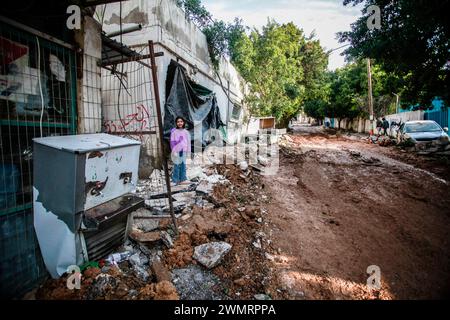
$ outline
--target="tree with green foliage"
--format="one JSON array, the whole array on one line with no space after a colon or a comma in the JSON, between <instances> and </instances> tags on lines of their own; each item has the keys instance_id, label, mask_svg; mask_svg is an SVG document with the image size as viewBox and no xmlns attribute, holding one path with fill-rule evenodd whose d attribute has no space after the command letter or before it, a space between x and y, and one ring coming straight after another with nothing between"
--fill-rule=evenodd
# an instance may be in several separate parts
<instances>
[{"instance_id":1,"label":"tree with green foliage","mask_svg":"<svg viewBox=\"0 0 450 320\"><path fill-rule=\"evenodd\" d=\"M400 81L399 85L403 90L401 99L412 104L419 103L429 106L431 101L436 96L440 96L445 102L450 103L449 64L450 40L450 26L448 22L449 2L440 0L420 0L416 1L404 0L391 1L385 0L345 0L343 5L365 3L366 7L370 5L377 5L381 10L381 29L368 30L367 21L372 12L368 12L354 23L352 24L351 31L339 33L340 42L350 42L350 46L345 52L349 59L366 58L374 58L385 72L396 75Z\"/></svg>"},{"instance_id":2,"label":"tree with green foliage","mask_svg":"<svg viewBox=\"0 0 450 320\"><path fill-rule=\"evenodd\" d=\"M280 24L270 19L261 31L254 29L249 36L243 32L237 37L231 52L231 60L244 78L250 85L250 93L247 98L251 114L258 116L275 116L278 127L286 127L288 123L301 109L303 102L307 100L309 95L318 90L318 86L321 75L325 72L328 60L318 40L307 39L302 32L294 23Z\"/></svg>"},{"instance_id":3,"label":"tree with green foliage","mask_svg":"<svg viewBox=\"0 0 450 320\"><path fill-rule=\"evenodd\" d=\"M177 0L177 5L183 9L187 18L192 21L201 29L205 28L213 22L212 16L206 8L201 4L201 0Z\"/></svg>"},{"instance_id":4,"label":"tree with green foliage","mask_svg":"<svg viewBox=\"0 0 450 320\"><path fill-rule=\"evenodd\" d=\"M231 56L230 52L238 39L246 31L246 27L242 24L242 20L236 17L232 23L226 23L223 21L213 19L211 14L207 10L201 3L201 0L177 0L177 5L183 9L187 18L195 23L202 31L205 34L208 45L208 49L213 66L218 69L220 58L226 56Z\"/></svg>"},{"instance_id":5,"label":"tree with green foliage","mask_svg":"<svg viewBox=\"0 0 450 320\"><path fill-rule=\"evenodd\" d=\"M340 130L342 119L347 118L352 119L359 115L363 107L362 104L364 100L360 98L364 96L364 92L366 88L364 85L367 74L364 76L364 67L360 64L351 64L337 70L332 75L330 101L325 113L329 117L337 118L338 122L338 127Z\"/></svg>"},{"instance_id":6,"label":"tree with green foliage","mask_svg":"<svg viewBox=\"0 0 450 320\"><path fill-rule=\"evenodd\" d=\"M316 119L320 116L334 118L338 119L338 128L341 128L341 123L344 118L352 119L359 116L368 117L369 113L368 103L367 67L365 60L358 60L334 71L326 73L322 79L321 90L312 95L304 104L304 111L307 115ZM395 98L392 93L393 87L396 87L396 78L382 70L379 65L375 64L372 67L372 78L374 105L374 113L376 118L389 113L393 113L395 109Z\"/></svg>"},{"instance_id":7,"label":"tree with green foliage","mask_svg":"<svg viewBox=\"0 0 450 320\"><path fill-rule=\"evenodd\" d=\"M303 106L303 111L307 116L312 118L316 120L319 125L325 116L325 110L327 106L327 102L325 100L317 99L313 99L305 102Z\"/></svg>"},{"instance_id":8,"label":"tree with green foliage","mask_svg":"<svg viewBox=\"0 0 450 320\"><path fill-rule=\"evenodd\" d=\"M302 30L292 23L280 25L274 21L268 21L261 31L254 29L248 36L247 29L237 17L232 23L214 20L202 5L200 0L179 0L178 4L185 10L187 16L199 26L206 36L211 59L216 70L221 57L228 56L250 87L250 93L246 98L251 114L257 116L275 116L278 127L286 127L288 123L301 109L303 103L322 92L322 77L326 70L328 59L319 42L313 36L305 37Z\"/></svg>"}]
</instances>

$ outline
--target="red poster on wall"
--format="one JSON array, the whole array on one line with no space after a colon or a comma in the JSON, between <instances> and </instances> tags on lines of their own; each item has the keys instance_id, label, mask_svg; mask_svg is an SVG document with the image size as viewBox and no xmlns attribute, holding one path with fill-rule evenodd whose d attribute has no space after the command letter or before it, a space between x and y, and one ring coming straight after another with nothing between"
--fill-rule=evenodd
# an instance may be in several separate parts
<instances>
[{"instance_id":1,"label":"red poster on wall","mask_svg":"<svg viewBox=\"0 0 450 320\"><path fill-rule=\"evenodd\" d=\"M0 64L2 67L7 65L25 55L28 53L28 47L24 45L12 41L3 37L0 37Z\"/></svg>"}]
</instances>

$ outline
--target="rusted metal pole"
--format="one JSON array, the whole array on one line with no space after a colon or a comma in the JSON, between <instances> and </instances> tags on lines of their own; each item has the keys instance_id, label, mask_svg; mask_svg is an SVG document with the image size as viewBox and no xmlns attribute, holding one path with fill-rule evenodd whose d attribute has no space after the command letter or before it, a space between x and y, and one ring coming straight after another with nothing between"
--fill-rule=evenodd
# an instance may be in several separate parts
<instances>
[{"instance_id":1,"label":"rusted metal pole","mask_svg":"<svg viewBox=\"0 0 450 320\"><path fill-rule=\"evenodd\" d=\"M373 106L372 87L372 82L371 63L370 58L368 58L367 61L368 84L368 103L369 107L370 125L370 133L368 134L373 135L374 133L374 113Z\"/></svg>"},{"instance_id":2,"label":"rusted metal pole","mask_svg":"<svg viewBox=\"0 0 450 320\"><path fill-rule=\"evenodd\" d=\"M163 164L165 175L166 185L168 196L170 211L170 213L174 227L174 232L178 235L178 229L174 212L173 206L171 189L167 158L164 155L163 129L163 125L162 120L160 99L159 94L159 90L157 74L157 69L155 59L154 45L152 40L148 42L151 65L152 79L155 98L156 109L158 124L160 138L161 158Z\"/></svg>"}]
</instances>

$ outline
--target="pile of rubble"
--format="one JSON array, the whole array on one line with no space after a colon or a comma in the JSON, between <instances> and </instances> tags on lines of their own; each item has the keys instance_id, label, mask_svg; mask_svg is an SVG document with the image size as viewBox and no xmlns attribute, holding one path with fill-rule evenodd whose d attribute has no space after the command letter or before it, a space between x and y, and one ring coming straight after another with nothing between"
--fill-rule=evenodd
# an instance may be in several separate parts
<instances>
[{"instance_id":1,"label":"pile of rubble","mask_svg":"<svg viewBox=\"0 0 450 320\"><path fill-rule=\"evenodd\" d=\"M40 299L128 299L132 300L147 299L224 299L235 298L251 299L265 291L268 281L266 264L267 258L264 251L266 244L265 234L261 231L264 223L264 204L269 199L264 193L264 187L256 170L242 162L240 165L213 165L205 168L190 167L188 172L189 184L172 186L172 198L177 220L178 230L173 230L169 213L168 196L164 189L163 181L157 179L163 175L156 173L147 180L140 180L136 189L136 194L144 198L146 206L133 213L133 225L128 239L122 247L105 259L97 262L83 271L79 290L69 290L66 285L69 274L55 280L48 280L37 292L36 297ZM157 183L161 192L155 192Z\"/></svg>"}]
</instances>

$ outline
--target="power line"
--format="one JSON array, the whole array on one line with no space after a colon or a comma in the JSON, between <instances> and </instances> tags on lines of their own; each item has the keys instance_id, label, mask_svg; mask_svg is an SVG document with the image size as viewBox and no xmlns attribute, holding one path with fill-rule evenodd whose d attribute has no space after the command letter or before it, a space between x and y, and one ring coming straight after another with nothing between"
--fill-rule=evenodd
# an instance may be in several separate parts
<instances>
[{"instance_id":1,"label":"power line","mask_svg":"<svg viewBox=\"0 0 450 320\"><path fill-rule=\"evenodd\" d=\"M351 44L346 44L337 48L331 49L326 52L327 55L328 53L328 55L334 51L341 49L350 45Z\"/></svg>"}]
</instances>

